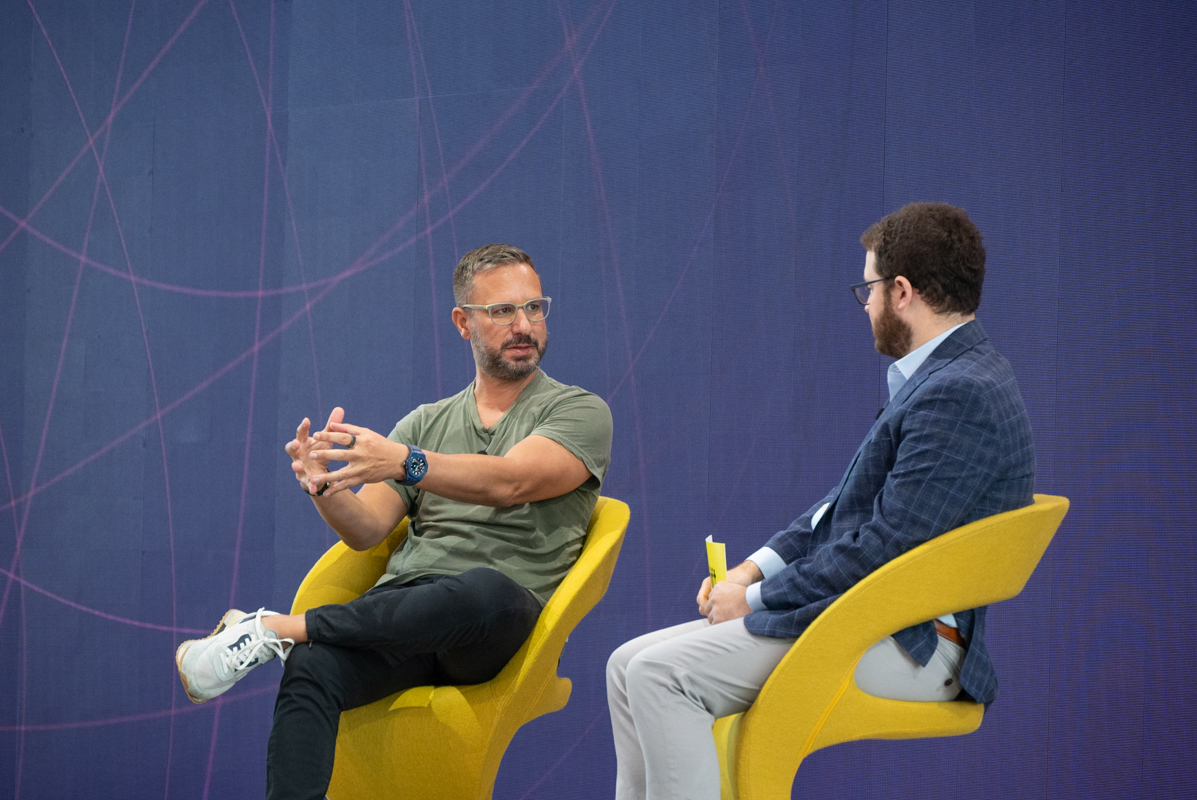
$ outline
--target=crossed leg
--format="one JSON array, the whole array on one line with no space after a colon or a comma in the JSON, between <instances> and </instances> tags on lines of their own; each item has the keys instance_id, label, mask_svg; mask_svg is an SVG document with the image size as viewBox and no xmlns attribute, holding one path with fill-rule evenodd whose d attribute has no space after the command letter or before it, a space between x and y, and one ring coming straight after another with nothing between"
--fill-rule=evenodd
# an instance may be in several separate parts
<instances>
[{"instance_id":1,"label":"crossed leg","mask_svg":"<svg viewBox=\"0 0 1197 800\"><path fill-rule=\"evenodd\" d=\"M340 713L417 685L479 683L494 677L521 646L538 619L541 607L534 595L493 569L478 568L459 575L422 578L399 586L385 584L346 604L317 607L303 615L307 642L295 644L288 655L276 705L267 758L267 797L273 800L324 797L331 779Z\"/></svg>"}]
</instances>

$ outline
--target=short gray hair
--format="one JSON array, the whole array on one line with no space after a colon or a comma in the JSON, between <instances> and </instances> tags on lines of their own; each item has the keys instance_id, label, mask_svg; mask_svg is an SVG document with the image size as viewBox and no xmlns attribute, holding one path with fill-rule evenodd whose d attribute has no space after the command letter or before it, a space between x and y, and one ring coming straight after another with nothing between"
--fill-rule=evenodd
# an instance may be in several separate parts
<instances>
[{"instance_id":1,"label":"short gray hair","mask_svg":"<svg viewBox=\"0 0 1197 800\"><path fill-rule=\"evenodd\" d=\"M456 305L460 307L469 301L473 288L474 275L494 267L523 264L536 271L531 258L523 251L516 247L504 244L489 244L473 250L463 256L456 268L453 277L453 292Z\"/></svg>"}]
</instances>

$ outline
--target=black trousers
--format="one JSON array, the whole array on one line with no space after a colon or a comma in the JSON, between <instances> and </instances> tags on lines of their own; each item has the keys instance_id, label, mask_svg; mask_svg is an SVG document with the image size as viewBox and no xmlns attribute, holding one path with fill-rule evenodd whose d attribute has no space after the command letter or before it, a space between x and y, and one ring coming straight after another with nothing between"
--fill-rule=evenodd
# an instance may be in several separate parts
<instances>
[{"instance_id":1,"label":"black trousers","mask_svg":"<svg viewBox=\"0 0 1197 800\"><path fill-rule=\"evenodd\" d=\"M340 713L414 686L475 684L493 678L523 644L539 617L541 606L534 594L492 568L476 568L455 576L429 576L398 585L388 584L373 588L352 602L309 609L305 616L310 642L291 647L277 698L267 757L267 800L323 799L331 779Z\"/></svg>"}]
</instances>

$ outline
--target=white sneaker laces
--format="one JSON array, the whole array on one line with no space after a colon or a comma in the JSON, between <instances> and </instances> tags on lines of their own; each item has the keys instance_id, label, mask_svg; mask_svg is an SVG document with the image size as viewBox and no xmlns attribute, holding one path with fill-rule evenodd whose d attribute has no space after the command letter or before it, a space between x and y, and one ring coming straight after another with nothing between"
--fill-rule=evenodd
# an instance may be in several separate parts
<instances>
[{"instance_id":1,"label":"white sneaker laces","mask_svg":"<svg viewBox=\"0 0 1197 800\"><path fill-rule=\"evenodd\" d=\"M220 656L229 670L234 673L257 665L259 656L264 655L263 651L271 651L284 662L290 650L283 645L294 645L294 640L289 638L272 638L268 636L261 621L265 607L255 612L253 624L254 630L250 640L235 650L226 649L220 652Z\"/></svg>"}]
</instances>

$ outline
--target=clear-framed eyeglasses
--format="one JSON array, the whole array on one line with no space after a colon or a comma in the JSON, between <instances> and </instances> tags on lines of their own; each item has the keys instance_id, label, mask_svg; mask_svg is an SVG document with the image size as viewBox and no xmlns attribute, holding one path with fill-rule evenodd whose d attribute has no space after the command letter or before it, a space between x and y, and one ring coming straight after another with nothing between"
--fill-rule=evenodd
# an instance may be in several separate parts
<instances>
[{"instance_id":1,"label":"clear-framed eyeglasses","mask_svg":"<svg viewBox=\"0 0 1197 800\"><path fill-rule=\"evenodd\" d=\"M529 322L539 322L544 320L548 315L550 309L551 297L540 297L529 300L522 304L504 303L495 303L484 305L463 304L459 307L464 309L485 310L493 324L504 326L511 325L515 322L519 308L523 310Z\"/></svg>"},{"instance_id":2,"label":"clear-framed eyeglasses","mask_svg":"<svg viewBox=\"0 0 1197 800\"><path fill-rule=\"evenodd\" d=\"M872 291L870 288L872 284L886 280L885 278L880 278L869 281L853 284L849 287L859 304L863 306L867 305Z\"/></svg>"}]
</instances>

